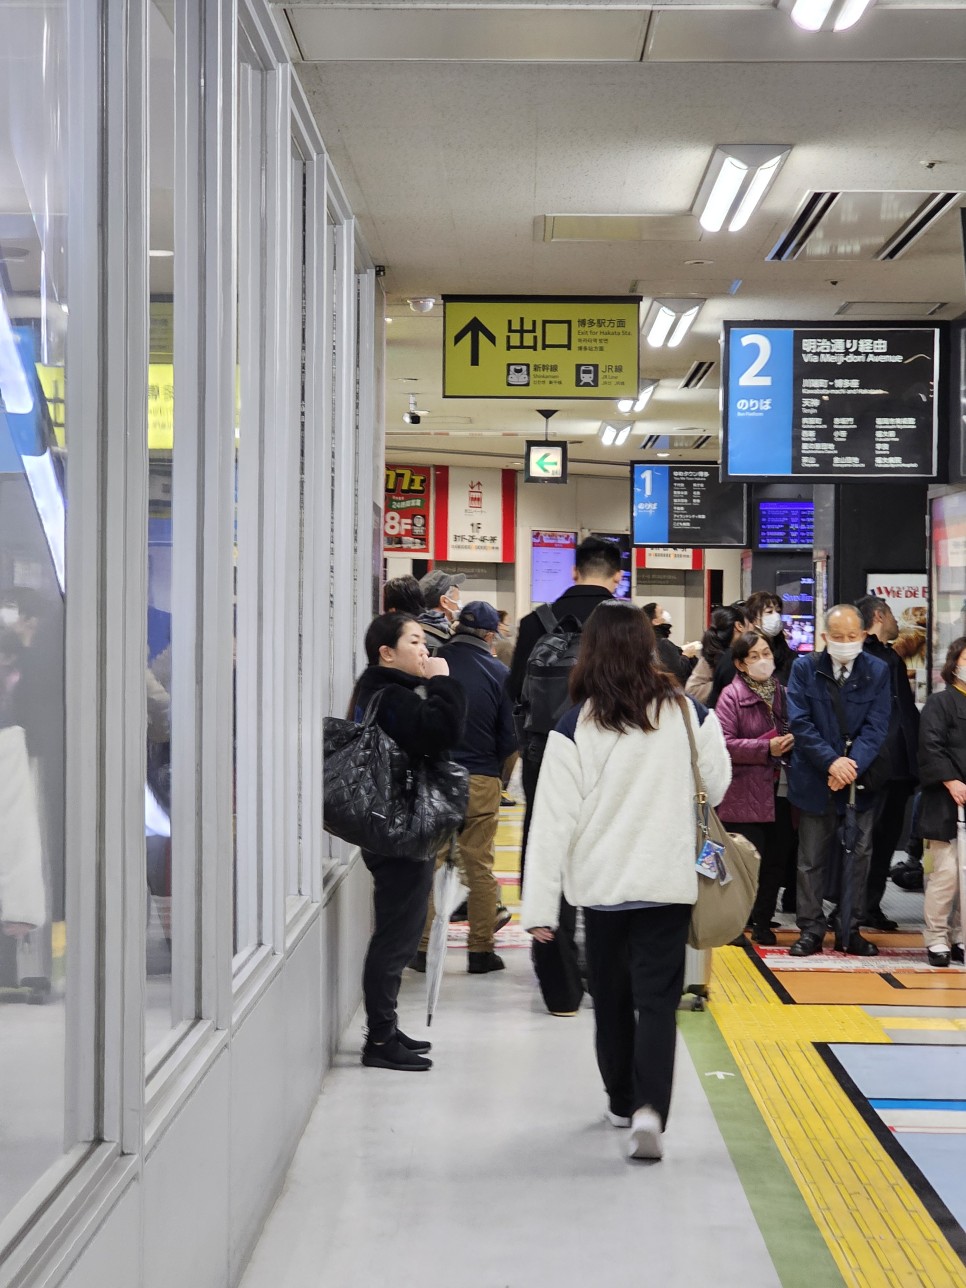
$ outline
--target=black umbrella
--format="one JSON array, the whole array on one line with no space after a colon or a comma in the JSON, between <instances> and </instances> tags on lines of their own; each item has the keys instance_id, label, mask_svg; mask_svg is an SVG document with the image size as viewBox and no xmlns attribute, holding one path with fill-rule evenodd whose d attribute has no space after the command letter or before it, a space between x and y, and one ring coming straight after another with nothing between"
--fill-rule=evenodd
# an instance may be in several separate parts
<instances>
[{"instance_id":1,"label":"black umbrella","mask_svg":"<svg viewBox=\"0 0 966 1288\"><path fill-rule=\"evenodd\" d=\"M845 810L839 830L840 850L840 894L838 912L840 941L843 946L842 951L848 951L852 920L854 855L859 836L856 802L856 784L854 780L850 786Z\"/></svg>"}]
</instances>

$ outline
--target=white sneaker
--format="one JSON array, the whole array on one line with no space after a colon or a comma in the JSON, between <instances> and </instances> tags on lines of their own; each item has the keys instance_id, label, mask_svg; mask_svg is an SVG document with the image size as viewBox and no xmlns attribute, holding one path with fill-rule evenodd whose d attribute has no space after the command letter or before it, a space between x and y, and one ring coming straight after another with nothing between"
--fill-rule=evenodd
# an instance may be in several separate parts
<instances>
[{"instance_id":1,"label":"white sneaker","mask_svg":"<svg viewBox=\"0 0 966 1288\"><path fill-rule=\"evenodd\" d=\"M634 1113L630 1129L630 1137L627 1144L628 1158L658 1160L663 1157L662 1129L659 1117L652 1108L645 1106Z\"/></svg>"},{"instance_id":2,"label":"white sneaker","mask_svg":"<svg viewBox=\"0 0 966 1288\"><path fill-rule=\"evenodd\" d=\"M632 1119L629 1117L618 1115L608 1108L605 1111L605 1117L608 1122L616 1128L630 1128Z\"/></svg>"}]
</instances>

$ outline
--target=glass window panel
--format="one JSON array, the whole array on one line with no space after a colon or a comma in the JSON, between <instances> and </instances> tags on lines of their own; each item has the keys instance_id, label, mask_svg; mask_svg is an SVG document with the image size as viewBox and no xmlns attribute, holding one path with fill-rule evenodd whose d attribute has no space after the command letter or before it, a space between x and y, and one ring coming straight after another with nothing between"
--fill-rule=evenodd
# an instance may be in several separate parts
<instances>
[{"instance_id":1,"label":"glass window panel","mask_svg":"<svg viewBox=\"0 0 966 1288\"><path fill-rule=\"evenodd\" d=\"M290 903L297 906L298 896L307 893L303 823L303 736L306 726L303 708L303 628L304 622L305 512L306 292L306 245L307 173L305 161L299 149L294 147L291 160L292 242L292 357L293 367L294 409L297 417L299 450L298 539L298 695L297 788L298 812L296 849L288 854L287 893Z\"/></svg>"},{"instance_id":2,"label":"glass window panel","mask_svg":"<svg viewBox=\"0 0 966 1288\"><path fill-rule=\"evenodd\" d=\"M5 8L0 46L0 415L0 1221L63 1153L65 1140L65 1092L71 1053L66 1047L65 965L66 961L64 604L67 417L66 349L67 162L70 124L67 109L69 69L66 7L57 3Z\"/></svg>"},{"instance_id":3,"label":"glass window panel","mask_svg":"<svg viewBox=\"0 0 966 1288\"><path fill-rule=\"evenodd\" d=\"M149 24L149 161L150 183L149 224L149 284L148 453L149 465L147 555L147 728L145 810L145 838L147 895L145 1049L148 1068L154 1061L154 1053L172 1028L172 863L175 846L171 830L171 771L172 737L171 715L172 633L172 483L174 408L174 52L173 13L166 17L167 8L152 3Z\"/></svg>"}]
</instances>

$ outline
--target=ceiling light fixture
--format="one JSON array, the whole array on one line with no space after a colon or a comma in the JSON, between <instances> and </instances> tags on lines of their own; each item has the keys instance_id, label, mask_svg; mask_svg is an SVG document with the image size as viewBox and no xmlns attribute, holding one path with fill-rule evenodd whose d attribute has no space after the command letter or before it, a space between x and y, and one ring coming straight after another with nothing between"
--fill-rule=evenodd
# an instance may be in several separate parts
<instances>
[{"instance_id":1,"label":"ceiling light fixture","mask_svg":"<svg viewBox=\"0 0 966 1288\"><path fill-rule=\"evenodd\" d=\"M633 421L602 421L598 430L598 435L604 447L622 447L627 442L633 425Z\"/></svg>"},{"instance_id":2,"label":"ceiling light fixture","mask_svg":"<svg viewBox=\"0 0 966 1288\"><path fill-rule=\"evenodd\" d=\"M876 0L779 0L780 7L790 12L792 20L800 29L809 32L831 31L838 32L847 30L854 26Z\"/></svg>"},{"instance_id":3,"label":"ceiling light fixture","mask_svg":"<svg viewBox=\"0 0 966 1288\"><path fill-rule=\"evenodd\" d=\"M618 400L617 409L622 415L630 413L639 414L644 410L654 393L658 384L658 380L645 380L641 382L639 395L636 400L628 398Z\"/></svg>"},{"instance_id":4,"label":"ceiling light fixture","mask_svg":"<svg viewBox=\"0 0 966 1288\"><path fill-rule=\"evenodd\" d=\"M149 257L154 258L171 258L174 254L173 250L158 248L149 249Z\"/></svg>"},{"instance_id":5,"label":"ceiling light fixture","mask_svg":"<svg viewBox=\"0 0 966 1288\"><path fill-rule=\"evenodd\" d=\"M696 194L694 210L704 231L719 232L727 223L728 231L735 232L743 229L783 164L791 148L786 145L717 145Z\"/></svg>"},{"instance_id":6,"label":"ceiling light fixture","mask_svg":"<svg viewBox=\"0 0 966 1288\"><path fill-rule=\"evenodd\" d=\"M642 330L649 345L656 348L663 347L674 348L678 347L691 327L705 301L692 299L654 299L645 317Z\"/></svg>"},{"instance_id":7,"label":"ceiling light fixture","mask_svg":"<svg viewBox=\"0 0 966 1288\"><path fill-rule=\"evenodd\" d=\"M435 305L436 301L435 297L414 297L407 300L410 308L414 313L421 314L426 314L432 311Z\"/></svg>"}]
</instances>

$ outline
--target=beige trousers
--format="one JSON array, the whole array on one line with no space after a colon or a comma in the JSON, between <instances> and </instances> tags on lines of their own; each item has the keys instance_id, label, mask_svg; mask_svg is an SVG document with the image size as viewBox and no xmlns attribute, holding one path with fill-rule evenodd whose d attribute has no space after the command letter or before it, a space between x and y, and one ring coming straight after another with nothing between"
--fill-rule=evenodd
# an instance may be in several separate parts
<instances>
[{"instance_id":1,"label":"beige trousers","mask_svg":"<svg viewBox=\"0 0 966 1288\"><path fill-rule=\"evenodd\" d=\"M927 844L933 869L925 875L924 919L925 925L924 938L927 948L943 944L947 946L963 942L962 916L959 906L958 849L956 840L949 841L927 840Z\"/></svg>"},{"instance_id":2,"label":"beige trousers","mask_svg":"<svg viewBox=\"0 0 966 1288\"><path fill-rule=\"evenodd\" d=\"M491 952L494 945L494 926L499 898L499 886L493 874L495 855L494 845L499 816L501 789L501 778L471 774L469 781L469 802L465 824L457 840L458 862L463 879L469 890L467 901L469 925L468 952ZM435 909L431 891L425 929L420 948L426 950ZM436 869L445 862L450 846L448 837L437 854Z\"/></svg>"}]
</instances>

